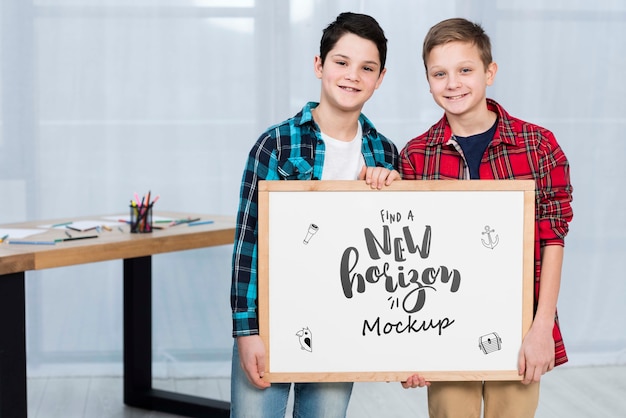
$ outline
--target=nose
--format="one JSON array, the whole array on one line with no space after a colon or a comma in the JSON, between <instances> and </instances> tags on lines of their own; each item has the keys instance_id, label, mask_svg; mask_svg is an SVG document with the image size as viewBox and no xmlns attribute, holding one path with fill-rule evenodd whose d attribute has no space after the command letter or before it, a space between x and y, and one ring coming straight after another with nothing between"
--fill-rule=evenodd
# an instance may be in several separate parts
<instances>
[{"instance_id":1,"label":"nose","mask_svg":"<svg viewBox=\"0 0 626 418\"><path fill-rule=\"evenodd\" d=\"M352 66L348 68L344 78L347 80L357 82L355 81L359 81L359 77L357 68L353 66Z\"/></svg>"},{"instance_id":2,"label":"nose","mask_svg":"<svg viewBox=\"0 0 626 418\"><path fill-rule=\"evenodd\" d=\"M447 88L450 89L454 89L460 87L461 83L459 76L455 75L456 74L452 74L448 76L447 83Z\"/></svg>"}]
</instances>

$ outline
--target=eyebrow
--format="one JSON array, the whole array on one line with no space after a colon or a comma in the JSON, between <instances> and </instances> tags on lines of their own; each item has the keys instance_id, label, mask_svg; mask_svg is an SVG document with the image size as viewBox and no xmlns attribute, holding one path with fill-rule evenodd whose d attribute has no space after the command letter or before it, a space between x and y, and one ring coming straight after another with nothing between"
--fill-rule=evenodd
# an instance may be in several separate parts
<instances>
[{"instance_id":1,"label":"eyebrow","mask_svg":"<svg viewBox=\"0 0 626 418\"><path fill-rule=\"evenodd\" d=\"M350 57L339 53L331 55L332 58L342 58L348 60L352 60ZM379 66L380 64L379 62L371 60L369 60L364 62L364 63L370 65L374 65Z\"/></svg>"},{"instance_id":2,"label":"eyebrow","mask_svg":"<svg viewBox=\"0 0 626 418\"><path fill-rule=\"evenodd\" d=\"M480 61L466 60L458 63L456 63L451 67L456 68L462 68L472 66L479 65ZM445 70L448 68L444 65L440 64L434 64L432 65L427 65L427 69L428 71L437 70Z\"/></svg>"}]
</instances>

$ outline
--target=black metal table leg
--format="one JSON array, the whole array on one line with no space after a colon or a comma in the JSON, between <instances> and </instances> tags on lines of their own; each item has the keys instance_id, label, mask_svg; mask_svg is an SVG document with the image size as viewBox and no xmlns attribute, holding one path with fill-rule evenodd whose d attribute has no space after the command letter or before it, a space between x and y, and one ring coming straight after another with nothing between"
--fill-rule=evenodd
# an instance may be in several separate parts
<instances>
[{"instance_id":1,"label":"black metal table leg","mask_svg":"<svg viewBox=\"0 0 626 418\"><path fill-rule=\"evenodd\" d=\"M27 417L26 345L25 324L25 273L0 274L0 417Z\"/></svg>"},{"instance_id":2,"label":"black metal table leg","mask_svg":"<svg viewBox=\"0 0 626 418\"><path fill-rule=\"evenodd\" d=\"M152 293L151 270L151 256L142 257L124 260L124 403L131 406L191 417L229 417L230 404L227 402L161 390L152 389Z\"/></svg>"}]
</instances>

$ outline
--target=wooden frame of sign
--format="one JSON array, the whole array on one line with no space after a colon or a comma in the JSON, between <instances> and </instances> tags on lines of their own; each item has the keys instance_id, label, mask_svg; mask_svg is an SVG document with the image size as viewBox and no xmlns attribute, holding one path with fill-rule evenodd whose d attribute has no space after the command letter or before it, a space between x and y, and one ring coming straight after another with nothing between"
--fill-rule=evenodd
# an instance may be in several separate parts
<instances>
[{"instance_id":1,"label":"wooden frame of sign","mask_svg":"<svg viewBox=\"0 0 626 418\"><path fill-rule=\"evenodd\" d=\"M481 180L451 181L397 181L382 190L372 190L361 181L259 181L258 269L260 334L265 344L267 356L264 379L271 382L361 381L402 381L417 372L430 381L521 380L517 370L518 351L532 321L535 190L532 180Z\"/></svg>"}]
</instances>

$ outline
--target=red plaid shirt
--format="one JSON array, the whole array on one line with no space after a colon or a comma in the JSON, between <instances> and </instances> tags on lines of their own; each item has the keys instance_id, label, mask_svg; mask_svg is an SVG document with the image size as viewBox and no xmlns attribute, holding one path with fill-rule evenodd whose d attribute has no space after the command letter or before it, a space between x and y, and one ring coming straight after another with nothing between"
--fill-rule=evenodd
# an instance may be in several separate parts
<instances>
[{"instance_id":1,"label":"red plaid shirt","mask_svg":"<svg viewBox=\"0 0 626 418\"><path fill-rule=\"evenodd\" d=\"M498 115L497 130L480 163L479 174L481 179L534 179L536 186L535 222L535 309L538 298L541 267L541 247L547 245L563 245L573 213L570 203L572 199L572 189L569 176L569 164L563 152L552 133L548 130L512 117L495 101L487 99L487 107ZM455 141L445 114L444 117L423 134L411 140L403 149L400 156L400 169L403 179L413 180L452 179L469 179L469 173L461 149ZM556 313L553 333L555 344L555 365L567 363L567 355L564 346Z\"/></svg>"}]
</instances>

